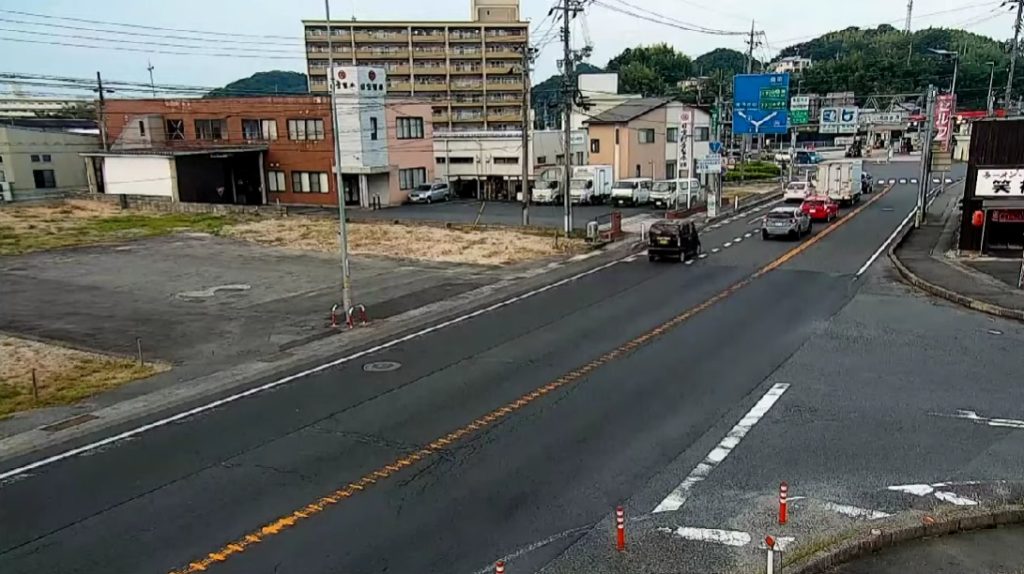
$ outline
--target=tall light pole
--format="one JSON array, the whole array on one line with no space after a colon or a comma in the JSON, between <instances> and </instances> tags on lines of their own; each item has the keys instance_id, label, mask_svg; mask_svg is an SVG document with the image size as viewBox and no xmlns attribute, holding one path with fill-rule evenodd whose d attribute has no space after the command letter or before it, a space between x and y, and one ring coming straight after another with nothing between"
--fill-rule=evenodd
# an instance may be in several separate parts
<instances>
[{"instance_id":1,"label":"tall light pole","mask_svg":"<svg viewBox=\"0 0 1024 574\"><path fill-rule=\"evenodd\" d=\"M1019 53L1020 35L1022 27L1022 17L1024 17L1024 0L1011 0L1017 4L1017 10L1014 27L1014 34L1013 43L1011 47L1009 70L1004 100L1004 106L1009 107L1012 96L1012 85L1014 76L1016 61Z\"/></svg>"},{"instance_id":2,"label":"tall light pole","mask_svg":"<svg viewBox=\"0 0 1024 574\"><path fill-rule=\"evenodd\" d=\"M954 63L954 68L952 80L951 82L950 93L953 97L953 114L956 110L956 89L958 77L959 63L959 51L953 51L942 49L929 48L929 51L945 58L951 58Z\"/></svg>"},{"instance_id":3,"label":"tall light pole","mask_svg":"<svg viewBox=\"0 0 1024 574\"><path fill-rule=\"evenodd\" d=\"M324 0L327 25L328 63L328 75L330 111L332 126L335 177L338 199L340 259L342 275L342 305L347 318L352 307L351 280L348 253L348 245L344 189L341 168L342 157L340 143L339 125L337 120L336 81L334 66L330 8L330 0Z\"/></svg>"},{"instance_id":4,"label":"tall light pole","mask_svg":"<svg viewBox=\"0 0 1024 574\"><path fill-rule=\"evenodd\" d=\"M990 78L988 86L987 101L986 99L987 107L987 117L993 117L995 105L993 91L995 62L986 62L990 68Z\"/></svg>"}]
</instances>

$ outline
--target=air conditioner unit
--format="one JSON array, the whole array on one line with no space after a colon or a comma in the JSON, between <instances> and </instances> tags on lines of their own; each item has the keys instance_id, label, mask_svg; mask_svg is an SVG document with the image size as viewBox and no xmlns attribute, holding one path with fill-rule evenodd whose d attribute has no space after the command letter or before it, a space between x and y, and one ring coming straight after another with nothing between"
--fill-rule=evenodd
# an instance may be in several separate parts
<instances>
[{"instance_id":1,"label":"air conditioner unit","mask_svg":"<svg viewBox=\"0 0 1024 574\"><path fill-rule=\"evenodd\" d=\"M0 182L0 199L5 202L13 202L13 194L11 190L11 186L9 182Z\"/></svg>"}]
</instances>

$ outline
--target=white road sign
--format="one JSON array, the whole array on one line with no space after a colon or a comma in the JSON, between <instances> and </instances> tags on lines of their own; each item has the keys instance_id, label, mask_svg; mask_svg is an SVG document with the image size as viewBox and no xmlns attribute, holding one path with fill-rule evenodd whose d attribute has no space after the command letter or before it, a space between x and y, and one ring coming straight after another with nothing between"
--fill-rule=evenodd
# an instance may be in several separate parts
<instances>
[{"instance_id":1,"label":"white road sign","mask_svg":"<svg viewBox=\"0 0 1024 574\"><path fill-rule=\"evenodd\" d=\"M830 108L822 108L820 115L819 128L819 132L823 134L835 134L839 133L848 134L853 134L857 133L857 129L859 114L859 108L853 107L832 107Z\"/></svg>"},{"instance_id":2,"label":"white road sign","mask_svg":"<svg viewBox=\"0 0 1024 574\"><path fill-rule=\"evenodd\" d=\"M722 156L719 154L712 154L704 157L697 158L697 163L696 172L702 174L719 174L722 170Z\"/></svg>"}]
</instances>

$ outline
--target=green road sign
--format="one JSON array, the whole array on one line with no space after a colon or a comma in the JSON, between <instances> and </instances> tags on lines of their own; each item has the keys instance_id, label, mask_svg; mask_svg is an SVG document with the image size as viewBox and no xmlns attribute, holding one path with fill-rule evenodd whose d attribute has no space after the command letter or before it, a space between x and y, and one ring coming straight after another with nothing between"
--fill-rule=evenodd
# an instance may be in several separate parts
<instances>
[{"instance_id":1,"label":"green road sign","mask_svg":"<svg viewBox=\"0 0 1024 574\"><path fill-rule=\"evenodd\" d=\"M790 111L790 121L791 125L803 125L809 123L809 110L805 109L795 109Z\"/></svg>"}]
</instances>

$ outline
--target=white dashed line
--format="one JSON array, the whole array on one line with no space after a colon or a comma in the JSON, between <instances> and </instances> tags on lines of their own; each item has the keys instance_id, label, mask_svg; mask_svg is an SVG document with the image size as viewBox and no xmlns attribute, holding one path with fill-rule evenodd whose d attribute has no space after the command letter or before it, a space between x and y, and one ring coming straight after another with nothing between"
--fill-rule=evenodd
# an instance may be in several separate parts
<instances>
[{"instance_id":1,"label":"white dashed line","mask_svg":"<svg viewBox=\"0 0 1024 574\"><path fill-rule=\"evenodd\" d=\"M744 237L749 238L753 235L751 234L753 233L749 232L745 234Z\"/></svg>"},{"instance_id":2,"label":"white dashed line","mask_svg":"<svg viewBox=\"0 0 1024 574\"><path fill-rule=\"evenodd\" d=\"M712 249L712 253L716 253L720 252L721 249L716 247Z\"/></svg>"},{"instance_id":3,"label":"white dashed line","mask_svg":"<svg viewBox=\"0 0 1024 574\"><path fill-rule=\"evenodd\" d=\"M739 243L743 241L743 239L742 237L738 237L734 239L734 243Z\"/></svg>"},{"instance_id":4,"label":"white dashed line","mask_svg":"<svg viewBox=\"0 0 1024 574\"><path fill-rule=\"evenodd\" d=\"M727 242L723 244L724 249L725 248L728 248L732 246L732 242Z\"/></svg>"},{"instance_id":5,"label":"white dashed line","mask_svg":"<svg viewBox=\"0 0 1024 574\"><path fill-rule=\"evenodd\" d=\"M776 383L762 397L729 432L715 448L689 474L681 484L679 484L652 512L657 513L679 510L686 501L690 490L696 485L706 479L715 468L737 447L746 435L768 412L790 386L788 383Z\"/></svg>"},{"instance_id":6,"label":"white dashed line","mask_svg":"<svg viewBox=\"0 0 1024 574\"><path fill-rule=\"evenodd\" d=\"M890 514L880 511L862 508L854 506L834 503L826 502L822 505L827 509L849 517L871 520L876 520L890 517Z\"/></svg>"},{"instance_id":7,"label":"white dashed line","mask_svg":"<svg viewBox=\"0 0 1024 574\"><path fill-rule=\"evenodd\" d=\"M705 528L683 527L679 527L674 530L667 528L659 528L659 531L672 534L686 540L719 544L736 547L742 547L751 543L751 535L745 532Z\"/></svg>"},{"instance_id":8,"label":"white dashed line","mask_svg":"<svg viewBox=\"0 0 1024 574\"><path fill-rule=\"evenodd\" d=\"M700 259L704 259L708 257L709 255L706 253L702 253L698 255L699 260Z\"/></svg>"},{"instance_id":9,"label":"white dashed line","mask_svg":"<svg viewBox=\"0 0 1024 574\"><path fill-rule=\"evenodd\" d=\"M691 259L686 261L685 260L685 265L692 265L694 262L695 261Z\"/></svg>"}]
</instances>

